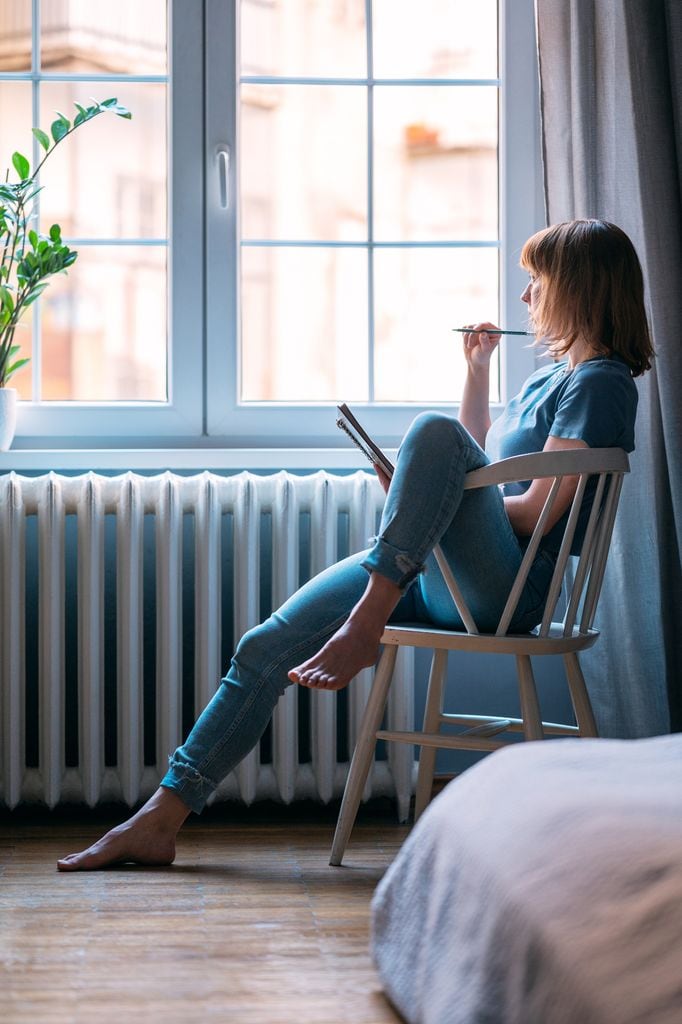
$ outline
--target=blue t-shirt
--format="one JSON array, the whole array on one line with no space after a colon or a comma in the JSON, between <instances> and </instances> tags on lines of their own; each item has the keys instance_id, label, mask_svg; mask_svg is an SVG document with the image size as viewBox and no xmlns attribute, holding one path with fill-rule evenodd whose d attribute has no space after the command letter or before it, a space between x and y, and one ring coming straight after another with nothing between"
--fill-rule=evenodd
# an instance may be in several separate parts
<instances>
[{"instance_id":1,"label":"blue t-shirt","mask_svg":"<svg viewBox=\"0 0 682 1024\"><path fill-rule=\"evenodd\" d=\"M491 426L486 439L486 452L492 461L542 450L549 436L583 440L590 448L619 447L628 452L634 451L634 431L638 393L627 364L617 356L593 358L580 363L571 371L566 361L545 365L530 376L519 394L511 400L502 414ZM573 546L573 553L579 553L597 481L590 481L583 502ZM543 539L541 547L556 555L568 515L568 511ZM503 493L523 493L531 483L527 481L519 485L507 485Z\"/></svg>"}]
</instances>

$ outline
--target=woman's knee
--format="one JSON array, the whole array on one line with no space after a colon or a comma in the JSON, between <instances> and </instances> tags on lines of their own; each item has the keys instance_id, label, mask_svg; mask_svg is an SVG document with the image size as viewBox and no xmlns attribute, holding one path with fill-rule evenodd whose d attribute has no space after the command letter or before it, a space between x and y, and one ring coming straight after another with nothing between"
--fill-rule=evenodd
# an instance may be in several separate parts
<instances>
[{"instance_id":1,"label":"woman's knee","mask_svg":"<svg viewBox=\"0 0 682 1024\"><path fill-rule=\"evenodd\" d=\"M468 432L456 418L436 411L424 411L415 418L408 429L403 442L418 443L435 447L457 443L463 443L472 444L473 440Z\"/></svg>"}]
</instances>

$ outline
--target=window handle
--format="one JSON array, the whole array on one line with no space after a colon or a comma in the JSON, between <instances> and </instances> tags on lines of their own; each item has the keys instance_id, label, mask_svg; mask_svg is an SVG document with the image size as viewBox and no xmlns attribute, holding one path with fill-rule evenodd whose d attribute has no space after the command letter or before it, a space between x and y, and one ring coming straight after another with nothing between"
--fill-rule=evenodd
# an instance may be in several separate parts
<instances>
[{"instance_id":1,"label":"window handle","mask_svg":"<svg viewBox=\"0 0 682 1024\"><path fill-rule=\"evenodd\" d=\"M229 209L229 183L230 161L230 148L226 145L221 145L216 148L216 155L218 171L219 202L222 209Z\"/></svg>"}]
</instances>

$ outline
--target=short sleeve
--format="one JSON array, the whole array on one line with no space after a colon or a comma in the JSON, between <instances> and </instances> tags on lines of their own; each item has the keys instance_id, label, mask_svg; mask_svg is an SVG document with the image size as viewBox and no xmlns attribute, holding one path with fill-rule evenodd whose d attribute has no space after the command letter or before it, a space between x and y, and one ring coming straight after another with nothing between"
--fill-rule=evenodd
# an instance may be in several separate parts
<instances>
[{"instance_id":1,"label":"short sleeve","mask_svg":"<svg viewBox=\"0 0 682 1024\"><path fill-rule=\"evenodd\" d=\"M570 376L557 402L555 413L549 432L550 436L582 440L590 447L620 447L629 452L634 451L634 427L638 397L636 387L626 367L622 364L600 360L595 363L586 363L577 367Z\"/></svg>"}]
</instances>

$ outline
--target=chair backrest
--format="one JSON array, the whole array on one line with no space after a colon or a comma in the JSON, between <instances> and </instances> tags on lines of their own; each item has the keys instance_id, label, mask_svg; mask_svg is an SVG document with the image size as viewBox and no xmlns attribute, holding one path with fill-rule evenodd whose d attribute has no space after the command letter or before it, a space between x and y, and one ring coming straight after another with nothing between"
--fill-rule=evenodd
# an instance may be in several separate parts
<instances>
[{"instance_id":1,"label":"chair backrest","mask_svg":"<svg viewBox=\"0 0 682 1024\"><path fill-rule=\"evenodd\" d=\"M578 476L577 488L568 514L538 633L543 638L550 634L588 482L591 477L596 477L596 486L576 569L566 593L566 610L562 624L563 637L587 633L592 627L603 579L624 474L630 471L628 457L622 449L609 448L605 449L579 448L511 457L466 474L465 489L552 477L552 484L537 524L530 539L496 631L497 636L506 636L537 552L564 476ZM434 552L446 583L467 631L473 634L480 633L439 545Z\"/></svg>"}]
</instances>

